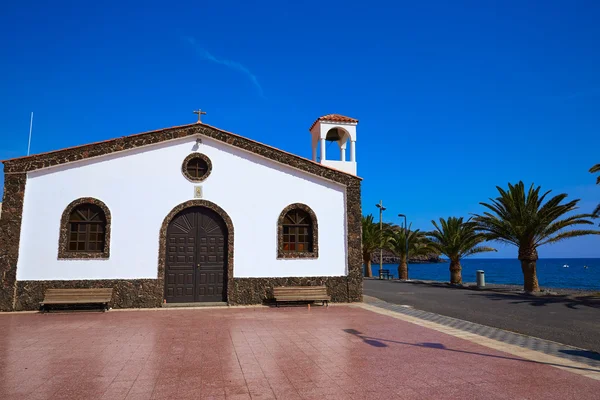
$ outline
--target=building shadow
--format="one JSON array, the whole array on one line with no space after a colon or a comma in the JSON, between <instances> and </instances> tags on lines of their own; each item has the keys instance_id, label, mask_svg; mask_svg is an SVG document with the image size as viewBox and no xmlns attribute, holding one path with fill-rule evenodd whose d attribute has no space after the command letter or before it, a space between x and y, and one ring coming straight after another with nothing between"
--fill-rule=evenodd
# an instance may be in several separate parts
<instances>
[{"instance_id":1,"label":"building shadow","mask_svg":"<svg viewBox=\"0 0 600 400\"><path fill-rule=\"evenodd\" d=\"M344 332L355 336L363 340L364 343L375 347L390 347L385 343L391 343L416 347L426 348L436 350L466 354L470 354L476 356L496 359L509 360L534 364L538 364L577 370L593 372L600 372L600 368L588 368L576 367L562 364L536 361L528 359L477 352L447 348L444 344L440 343L425 342L419 343L413 343L373 337L364 334L354 329L343 329ZM566 350L562 353L577 356L584 356L580 354L575 354L577 351ZM595 354L590 352L581 351L585 353Z\"/></svg>"}]
</instances>

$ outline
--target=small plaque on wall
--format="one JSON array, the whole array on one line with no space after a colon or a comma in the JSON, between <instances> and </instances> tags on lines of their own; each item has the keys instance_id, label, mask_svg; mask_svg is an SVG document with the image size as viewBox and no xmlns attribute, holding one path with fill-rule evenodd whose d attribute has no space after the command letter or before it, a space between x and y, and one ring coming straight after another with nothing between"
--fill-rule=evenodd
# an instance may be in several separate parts
<instances>
[{"instance_id":1,"label":"small plaque on wall","mask_svg":"<svg viewBox=\"0 0 600 400\"><path fill-rule=\"evenodd\" d=\"M194 198L201 198L203 197L203 193L202 186L195 186L194 189Z\"/></svg>"}]
</instances>

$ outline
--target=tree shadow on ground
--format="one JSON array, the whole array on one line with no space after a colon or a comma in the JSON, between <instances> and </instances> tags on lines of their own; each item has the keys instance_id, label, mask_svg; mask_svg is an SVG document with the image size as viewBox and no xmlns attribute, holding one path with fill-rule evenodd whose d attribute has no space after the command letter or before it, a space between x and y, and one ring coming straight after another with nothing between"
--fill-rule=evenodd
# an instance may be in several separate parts
<instances>
[{"instance_id":1,"label":"tree shadow on ground","mask_svg":"<svg viewBox=\"0 0 600 400\"><path fill-rule=\"evenodd\" d=\"M448 282L428 281L405 281L393 280L394 283L408 284L427 287L473 291L472 296L486 296L492 298L492 300L513 300L514 304L523 303L529 303L533 306L541 306L552 303L564 303L566 307L572 308L576 309L578 305L596 308L600 308L600 292L591 292L588 294L567 294L555 294L544 292L534 293L527 293L513 286L487 286L481 289L474 285L467 284L455 285Z\"/></svg>"},{"instance_id":2,"label":"tree shadow on ground","mask_svg":"<svg viewBox=\"0 0 600 400\"><path fill-rule=\"evenodd\" d=\"M471 293L470 296L482 296L494 301L503 301L509 304L528 304L535 307L540 307L552 304L561 304L568 308L576 310L583 306L585 307L600 308L600 297L592 295L572 296L574 295L553 295L549 294L545 295L535 295L523 293L508 293L486 292Z\"/></svg>"},{"instance_id":3,"label":"tree shadow on ground","mask_svg":"<svg viewBox=\"0 0 600 400\"><path fill-rule=\"evenodd\" d=\"M440 281L423 281L419 280L409 281L403 281L396 279L392 280L381 280L381 281L406 285L407 284L418 286L437 288L451 289L460 290L473 290L480 291L482 290L471 284L452 284L448 282ZM491 291L503 293L515 293L515 287L492 287L488 286L483 290L487 291ZM379 281L379 279L372 279L376 281Z\"/></svg>"},{"instance_id":4,"label":"tree shadow on ground","mask_svg":"<svg viewBox=\"0 0 600 400\"><path fill-rule=\"evenodd\" d=\"M596 308L600 308L600 296L594 293L586 294L553 294L541 292L534 294L518 291L513 287L487 287L484 289L479 289L475 286L467 285L454 285L446 282L424 281L412 281L408 282L394 281L399 283L436 288L440 288L472 291L471 296L483 296L495 301L506 301L511 304L528 304L532 306L545 306L549 304L563 304L566 308L577 309L581 306Z\"/></svg>"},{"instance_id":5,"label":"tree shadow on ground","mask_svg":"<svg viewBox=\"0 0 600 400\"><path fill-rule=\"evenodd\" d=\"M577 350L563 349L558 351L561 352L561 353L578 357L581 357L591 359L596 361L600 361L600 354L598 353L593 352L584 350Z\"/></svg>"},{"instance_id":6,"label":"tree shadow on ground","mask_svg":"<svg viewBox=\"0 0 600 400\"><path fill-rule=\"evenodd\" d=\"M354 335L362 339L365 343L370 345L374 347L387 347L389 346L379 340L362 337L360 332L354 329L343 329L344 332Z\"/></svg>"},{"instance_id":7,"label":"tree shadow on ground","mask_svg":"<svg viewBox=\"0 0 600 400\"><path fill-rule=\"evenodd\" d=\"M385 342L411 346L445 351L472 355L497 359L510 360L535 364L546 365L583 371L600 372L600 369L594 368L584 368L555 363L535 361L522 358L483 353L471 351L447 348L444 344L440 343L425 342L419 343L413 343L373 337L364 334L354 329L343 329L344 332L351 334L363 340L363 342L375 347L389 347ZM563 353L582 357L596 359L600 359L600 354L581 350L581 354L574 350L564 350Z\"/></svg>"}]
</instances>

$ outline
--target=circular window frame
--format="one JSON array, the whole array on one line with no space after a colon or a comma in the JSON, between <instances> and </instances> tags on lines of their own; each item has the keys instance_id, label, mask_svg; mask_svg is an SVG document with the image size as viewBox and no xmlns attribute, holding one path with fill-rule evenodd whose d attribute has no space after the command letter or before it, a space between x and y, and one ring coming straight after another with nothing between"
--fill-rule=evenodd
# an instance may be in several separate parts
<instances>
[{"instance_id":1,"label":"circular window frame","mask_svg":"<svg viewBox=\"0 0 600 400\"><path fill-rule=\"evenodd\" d=\"M202 182L208 178L212 171L212 163L210 159L205 155L201 153L192 153L185 158L182 164L182 173L189 181L194 182ZM189 174L187 169L190 161L195 159L200 159L207 164L207 171L203 176L199 177L194 177Z\"/></svg>"}]
</instances>

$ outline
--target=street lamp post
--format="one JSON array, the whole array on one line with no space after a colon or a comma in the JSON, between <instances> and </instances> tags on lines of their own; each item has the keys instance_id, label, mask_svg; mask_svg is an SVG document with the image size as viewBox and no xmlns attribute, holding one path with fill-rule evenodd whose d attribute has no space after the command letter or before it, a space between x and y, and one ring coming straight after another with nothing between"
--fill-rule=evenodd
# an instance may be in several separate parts
<instances>
[{"instance_id":1,"label":"street lamp post","mask_svg":"<svg viewBox=\"0 0 600 400\"><path fill-rule=\"evenodd\" d=\"M375 206L379 208L379 215L380 233L382 233L382 214L386 209L383 205L382 200L380 200L380 203ZM382 244L380 239L380 262L379 275L379 279L381 279L382 267L382 259L383 261L382 255L383 251L382 250Z\"/></svg>"},{"instance_id":2,"label":"street lamp post","mask_svg":"<svg viewBox=\"0 0 600 400\"><path fill-rule=\"evenodd\" d=\"M407 280L409 280L409 249L408 234L407 219L406 215L402 214L398 214L399 217L404 217L405 235L406 252L407 274Z\"/></svg>"}]
</instances>

